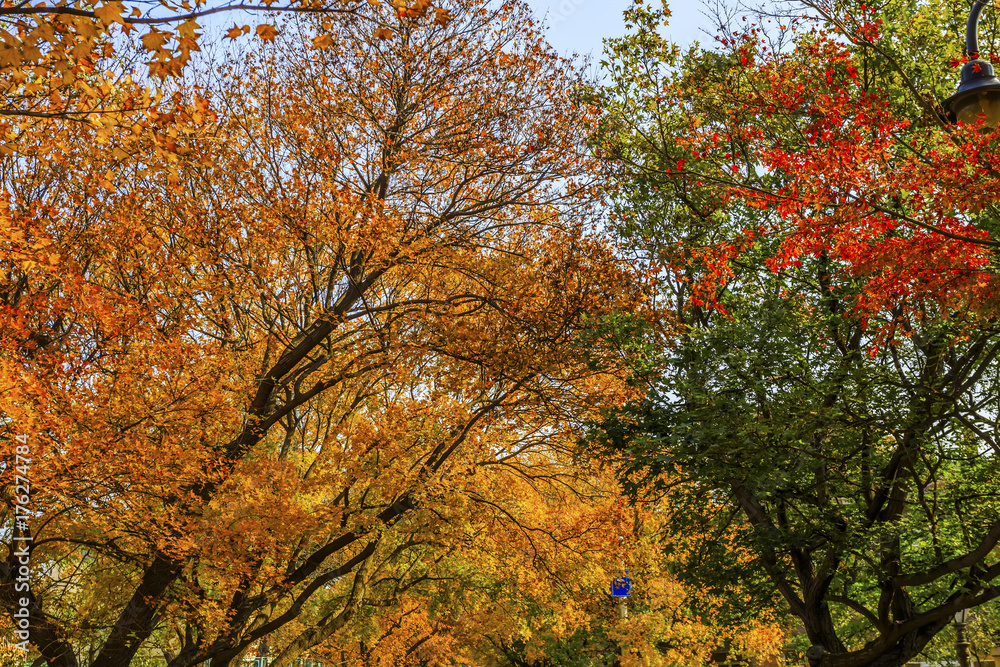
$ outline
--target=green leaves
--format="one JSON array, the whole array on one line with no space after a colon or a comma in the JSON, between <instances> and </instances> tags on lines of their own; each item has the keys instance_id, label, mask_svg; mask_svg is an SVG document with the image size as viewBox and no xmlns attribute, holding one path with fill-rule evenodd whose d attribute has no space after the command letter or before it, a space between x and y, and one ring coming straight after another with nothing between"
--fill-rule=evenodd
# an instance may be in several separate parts
<instances>
[{"instance_id":1,"label":"green leaves","mask_svg":"<svg viewBox=\"0 0 1000 667\"><path fill-rule=\"evenodd\" d=\"M712 545L690 544L685 573L723 596L747 590L754 600L733 598L733 611L779 599L803 624L809 644L821 644L843 665L900 665L928 644L958 607L999 596L991 551L1000 521L1000 496L986 480L1000 474L991 416L998 412L1000 332L984 267L992 263L992 204L971 194L989 171L994 149L967 134L946 135L921 120L928 99L941 94L942 47L962 11L895 1L872 7L837 2L809 5L810 20L796 19L782 49L768 51L767 39L775 35L759 17L730 26L715 51L693 51L682 58L647 28L664 16L637 6L632 15L636 32L610 44L602 145L613 182L613 224L625 257L658 278L657 304L677 320L673 330L633 331L645 370L647 398L607 414L588 442L616 465L619 476L635 497L664 497L682 534L714 535Z\"/></svg>"}]
</instances>

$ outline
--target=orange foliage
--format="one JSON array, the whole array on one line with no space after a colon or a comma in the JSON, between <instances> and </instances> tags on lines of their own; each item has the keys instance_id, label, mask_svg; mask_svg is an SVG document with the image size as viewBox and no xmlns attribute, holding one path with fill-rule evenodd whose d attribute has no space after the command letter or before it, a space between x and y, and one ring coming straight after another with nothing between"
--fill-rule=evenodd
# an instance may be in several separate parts
<instances>
[{"instance_id":1,"label":"orange foliage","mask_svg":"<svg viewBox=\"0 0 1000 667\"><path fill-rule=\"evenodd\" d=\"M764 617L746 628L717 628L712 616L699 616L688 609L687 599L698 591L685 590L669 570L678 563L662 555L662 536L670 528L661 509L651 506L629 507L609 475L552 452L543 457L532 456L478 468L475 488L447 519L447 529L433 522L434 544L374 573L361 620L316 651L331 663L355 661L369 666L466 664L491 665L601 664L615 659L623 665L700 664L723 638L734 638L744 655L773 655L783 636L778 628ZM625 620L619 616L619 603L609 595L609 581L628 568L634 584Z\"/></svg>"},{"instance_id":2,"label":"orange foliage","mask_svg":"<svg viewBox=\"0 0 1000 667\"><path fill-rule=\"evenodd\" d=\"M203 41L199 22L216 13L235 10L232 4L193 0L162 0L151 8L147 3L128 3L117 0L89 0L73 4L60 2L20 3L5 1L0 9L4 24L0 31L0 115L16 120L1 127L7 134L26 120L42 118L65 118L94 122L94 113L105 117L97 123L135 123L136 114L151 107L118 96L117 89L144 74L132 71L126 63L144 57L152 58L146 64L152 76L164 78L179 76ZM333 17L368 13L382 4L373 0L331 0L325 3L295 0L275 4L275 0L238 3L240 11L302 13ZM447 10L433 7L431 2L420 0L412 3L395 1L385 4L411 21L426 18L435 25L445 25L451 17ZM267 23L257 26L257 34L264 39L272 39L276 28ZM249 32L249 27L229 32L230 39Z\"/></svg>"}]
</instances>

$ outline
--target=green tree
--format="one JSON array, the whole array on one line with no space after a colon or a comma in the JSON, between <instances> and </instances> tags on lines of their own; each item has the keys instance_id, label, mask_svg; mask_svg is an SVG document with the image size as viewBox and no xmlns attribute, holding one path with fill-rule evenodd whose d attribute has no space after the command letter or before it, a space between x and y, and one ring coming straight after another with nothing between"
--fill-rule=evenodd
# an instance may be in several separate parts
<instances>
[{"instance_id":1,"label":"green tree","mask_svg":"<svg viewBox=\"0 0 1000 667\"><path fill-rule=\"evenodd\" d=\"M627 13L632 33L610 43L605 65L612 82L601 92L608 112L600 142L614 184L615 224L627 253L659 279L658 297L670 326L646 332L639 360L649 391L647 400L608 415L591 436L594 446L617 461L620 477L638 495L656 490L676 499L674 509L681 532L714 530L718 539L693 545L686 576L714 585L722 595L737 580L754 595L733 601L733 615L778 603L803 624L810 662L817 666L898 666L919 655L960 609L987 603L1000 595L1000 563L993 551L1000 537L1000 448L995 437L1000 375L1000 328L993 314L992 182L974 201L965 192L993 168L996 147L976 128L943 128L934 102L953 86L946 45L965 9L888 1L873 6L849 2L804 3L784 16L735 16L714 50L681 54L657 34L670 12L637 5ZM952 181L941 177L945 161L956 171Z\"/></svg>"}]
</instances>

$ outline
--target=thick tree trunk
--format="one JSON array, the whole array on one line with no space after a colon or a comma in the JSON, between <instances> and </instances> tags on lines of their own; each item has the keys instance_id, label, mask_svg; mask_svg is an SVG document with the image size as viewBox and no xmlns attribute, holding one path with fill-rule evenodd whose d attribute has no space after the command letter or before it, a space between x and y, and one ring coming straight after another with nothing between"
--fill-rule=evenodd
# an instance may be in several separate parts
<instances>
[{"instance_id":1,"label":"thick tree trunk","mask_svg":"<svg viewBox=\"0 0 1000 667\"><path fill-rule=\"evenodd\" d=\"M355 575L350 595L343 608L336 614L331 613L314 626L309 627L292 640L279 654L269 667L290 667L293 661L309 649L321 644L346 625L353 616L361 604L366 594L369 572L371 568L371 557L367 556L361 563ZM377 540L368 544L365 551L373 551L377 546Z\"/></svg>"},{"instance_id":2,"label":"thick tree trunk","mask_svg":"<svg viewBox=\"0 0 1000 667\"><path fill-rule=\"evenodd\" d=\"M156 554L154 560L144 572L142 580L114 626L108 638L94 662L92 667L128 667L142 643L149 638L155 628L155 613L167 589L178 577L184 565L183 561L172 559L161 552Z\"/></svg>"},{"instance_id":3,"label":"thick tree trunk","mask_svg":"<svg viewBox=\"0 0 1000 667\"><path fill-rule=\"evenodd\" d=\"M36 646L45 662L51 667L77 667L78 663L71 644L64 639L58 626L44 613L39 600L30 586L25 590L17 590L17 585L30 583L19 569L25 567L22 557L30 558L30 551L25 542L13 542L7 559L0 564L0 602L13 623L15 630L20 629L19 624L26 623L27 640L15 634L14 642L27 641ZM23 609L27 609L27 618L16 617ZM23 605L21 601L27 601L27 605Z\"/></svg>"},{"instance_id":4,"label":"thick tree trunk","mask_svg":"<svg viewBox=\"0 0 1000 667\"><path fill-rule=\"evenodd\" d=\"M819 660L811 661L810 667L902 667L920 653L930 640L951 622L948 617L895 637L885 636L856 651L841 653L824 653Z\"/></svg>"}]
</instances>

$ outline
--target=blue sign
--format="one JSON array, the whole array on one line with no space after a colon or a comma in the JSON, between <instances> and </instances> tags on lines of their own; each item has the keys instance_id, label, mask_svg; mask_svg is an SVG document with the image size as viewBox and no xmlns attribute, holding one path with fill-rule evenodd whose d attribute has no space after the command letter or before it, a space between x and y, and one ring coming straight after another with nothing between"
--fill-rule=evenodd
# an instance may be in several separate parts
<instances>
[{"instance_id":1,"label":"blue sign","mask_svg":"<svg viewBox=\"0 0 1000 667\"><path fill-rule=\"evenodd\" d=\"M624 574L620 577L613 579L611 583L611 593L613 597L620 598L631 597L631 580L627 575L630 571L626 570Z\"/></svg>"}]
</instances>

